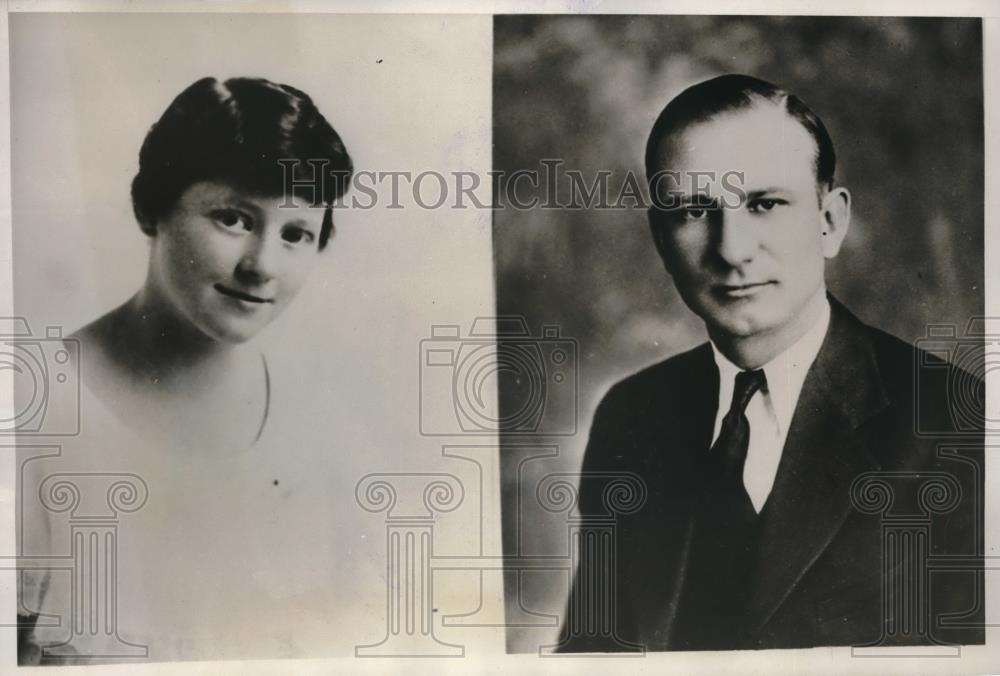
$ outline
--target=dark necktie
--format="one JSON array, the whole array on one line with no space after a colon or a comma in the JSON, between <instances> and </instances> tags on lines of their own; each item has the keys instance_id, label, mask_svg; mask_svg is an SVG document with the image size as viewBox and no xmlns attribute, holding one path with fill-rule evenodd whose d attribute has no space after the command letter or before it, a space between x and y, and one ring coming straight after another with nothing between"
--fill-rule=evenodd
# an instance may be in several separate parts
<instances>
[{"instance_id":1,"label":"dark necktie","mask_svg":"<svg viewBox=\"0 0 1000 676\"><path fill-rule=\"evenodd\" d=\"M750 426L744 412L752 397L765 383L763 370L740 372L736 377L732 404L722 423L719 436L709 451L699 453L702 483L696 501L687 569L688 573L671 642L678 649L725 649L744 645L745 617L755 573L756 561L755 545L759 523L742 478L749 442Z\"/></svg>"},{"instance_id":2,"label":"dark necktie","mask_svg":"<svg viewBox=\"0 0 1000 676\"><path fill-rule=\"evenodd\" d=\"M752 371L742 371L736 375L732 402L728 413L724 416L719 436L708 453L708 485L709 499L723 502L739 513L750 518L756 515L743 481L743 473L749 444L750 426L745 413L746 408L753 396L766 383L764 371L759 369Z\"/></svg>"}]
</instances>

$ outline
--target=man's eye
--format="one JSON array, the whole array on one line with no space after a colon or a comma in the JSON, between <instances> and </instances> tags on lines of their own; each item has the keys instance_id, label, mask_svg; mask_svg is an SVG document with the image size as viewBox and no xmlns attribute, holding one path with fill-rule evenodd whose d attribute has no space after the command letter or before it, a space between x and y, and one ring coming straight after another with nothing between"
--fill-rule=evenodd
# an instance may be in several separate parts
<instances>
[{"instance_id":1,"label":"man's eye","mask_svg":"<svg viewBox=\"0 0 1000 676\"><path fill-rule=\"evenodd\" d=\"M233 230L237 230L241 228L247 231L251 231L253 227L250 218L241 212L229 209L224 209L213 212L212 217L216 222L226 229Z\"/></svg>"},{"instance_id":2,"label":"man's eye","mask_svg":"<svg viewBox=\"0 0 1000 676\"><path fill-rule=\"evenodd\" d=\"M706 217L708 210L707 208L697 207L689 207L682 210L683 219L688 222L701 220Z\"/></svg>"},{"instance_id":3,"label":"man's eye","mask_svg":"<svg viewBox=\"0 0 1000 676\"><path fill-rule=\"evenodd\" d=\"M748 210L752 213L757 213L768 212L774 209L775 206L782 203L782 200L762 198L751 201L748 205Z\"/></svg>"},{"instance_id":4,"label":"man's eye","mask_svg":"<svg viewBox=\"0 0 1000 676\"><path fill-rule=\"evenodd\" d=\"M294 244L304 243L309 244L314 240L314 236L312 232L299 228L292 227L282 230L282 236L283 240L289 243Z\"/></svg>"}]
</instances>

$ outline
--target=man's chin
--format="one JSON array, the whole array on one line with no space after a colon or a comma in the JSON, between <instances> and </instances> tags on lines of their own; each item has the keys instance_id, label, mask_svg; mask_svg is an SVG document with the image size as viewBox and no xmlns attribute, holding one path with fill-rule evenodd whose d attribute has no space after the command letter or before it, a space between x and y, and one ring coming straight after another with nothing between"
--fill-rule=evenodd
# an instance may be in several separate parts
<instances>
[{"instance_id":1,"label":"man's chin","mask_svg":"<svg viewBox=\"0 0 1000 676\"><path fill-rule=\"evenodd\" d=\"M748 338L765 333L773 327L773 322L769 321L767 316L750 308L745 307L737 310L726 308L718 308L714 313L702 316L711 335L732 338Z\"/></svg>"}]
</instances>

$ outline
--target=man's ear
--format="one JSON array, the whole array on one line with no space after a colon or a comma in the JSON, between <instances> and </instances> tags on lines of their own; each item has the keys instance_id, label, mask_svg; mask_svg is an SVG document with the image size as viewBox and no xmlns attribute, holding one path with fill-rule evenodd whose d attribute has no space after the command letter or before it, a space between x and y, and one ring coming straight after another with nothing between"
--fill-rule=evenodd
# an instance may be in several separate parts
<instances>
[{"instance_id":1,"label":"man's ear","mask_svg":"<svg viewBox=\"0 0 1000 676\"><path fill-rule=\"evenodd\" d=\"M849 228L851 217L851 197L847 188L839 187L826 192L822 199L820 216L821 238L821 248L825 258L832 259L838 254Z\"/></svg>"},{"instance_id":2,"label":"man's ear","mask_svg":"<svg viewBox=\"0 0 1000 676\"><path fill-rule=\"evenodd\" d=\"M666 230L668 226L664 221L664 215L662 211L655 206L650 206L647 210L647 216L653 240L659 255L668 272L672 274L669 262L669 245L667 241Z\"/></svg>"}]
</instances>

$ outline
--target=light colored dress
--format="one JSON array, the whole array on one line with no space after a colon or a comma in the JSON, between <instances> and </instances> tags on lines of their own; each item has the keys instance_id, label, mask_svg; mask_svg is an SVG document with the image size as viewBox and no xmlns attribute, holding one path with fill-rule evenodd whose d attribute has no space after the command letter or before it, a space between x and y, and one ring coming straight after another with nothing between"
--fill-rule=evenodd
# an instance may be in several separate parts
<instances>
[{"instance_id":1,"label":"light colored dress","mask_svg":"<svg viewBox=\"0 0 1000 676\"><path fill-rule=\"evenodd\" d=\"M34 638L50 655L77 654L71 661L98 662L337 656L353 655L353 645L368 632L351 631L350 581L356 568L382 569L384 562L352 560L353 540L363 536L344 527L359 514L352 491L357 477L345 472L325 433L331 420L315 397L287 388L272 362L270 412L259 440L248 450L231 454L196 454L160 447L119 421L104 402L81 386L81 434L67 438L42 438L21 444L18 451L19 553L26 565L20 576L20 613L39 614ZM49 411L52 416L73 416L75 410Z\"/></svg>"}]
</instances>

